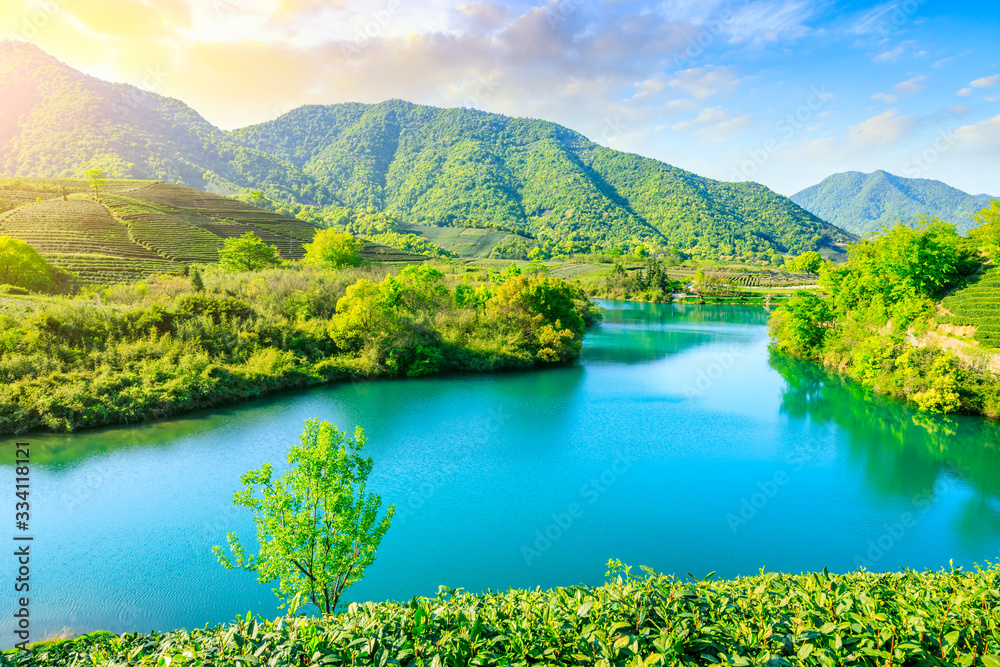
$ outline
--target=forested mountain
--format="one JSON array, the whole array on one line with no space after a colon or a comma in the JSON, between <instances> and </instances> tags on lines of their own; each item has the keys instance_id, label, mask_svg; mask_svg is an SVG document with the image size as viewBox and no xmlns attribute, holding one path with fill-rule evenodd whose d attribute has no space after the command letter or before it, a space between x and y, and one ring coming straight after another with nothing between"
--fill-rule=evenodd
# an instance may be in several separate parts
<instances>
[{"instance_id":1,"label":"forested mountain","mask_svg":"<svg viewBox=\"0 0 1000 667\"><path fill-rule=\"evenodd\" d=\"M776 251L799 252L846 241L848 236L763 186L753 183L725 183L707 179L655 160L604 148L570 129L545 121L509 117L466 109L440 109L394 100L374 105L352 104L301 107L267 123L238 130L229 135L238 143L288 161L326 185L349 205L382 209L404 221L421 224L491 227L522 233L565 251L601 247L627 247L641 242L673 246L703 256L765 257Z\"/></svg>"},{"instance_id":2,"label":"forested mountain","mask_svg":"<svg viewBox=\"0 0 1000 667\"><path fill-rule=\"evenodd\" d=\"M336 198L291 164L233 142L221 131L182 102L140 90L134 86L109 83L75 71L31 44L4 40L0 44L0 175L32 177L80 177L88 168L103 167L108 176L119 178L158 179L225 193L237 193L247 188L264 189L272 196L317 204L335 203Z\"/></svg>"},{"instance_id":3,"label":"forested mountain","mask_svg":"<svg viewBox=\"0 0 1000 667\"><path fill-rule=\"evenodd\" d=\"M960 232L964 232L978 224L969 216L983 208L990 199L989 195L971 195L937 180L908 178L898 176L880 170L867 174L860 172L847 172L831 175L818 184L802 190L791 197L793 201L814 214L842 228L859 235L879 231L883 225L890 226L900 221L912 223L921 215L933 215L956 225Z\"/></svg>"},{"instance_id":4,"label":"forested mountain","mask_svg":"<svg viewBox=\"0 0 1000 667\"><path fill-rule=\"evenodd\" d=\"M776 254L839 247L849 236L758 183L720 183L649 158L607 149L560 125L539 120L514 118L467 109L440 109L394 100L375 105L351 104L301 107L270 122L230 132L220 131L183 103L125 85L108 83L79 73L32 46L12 41L0 43L0 99L15 101L0 114L0 174L18 176L80 176L88 167L103 166L109 176L166 180L230 195L260 189L276 205L344 206L385 211L403 223L494 228L516 232L520 243L553 254L575 251L648 249L666 251L673 247L699 257L770 259Z\"/></svg>"}]
</instances>

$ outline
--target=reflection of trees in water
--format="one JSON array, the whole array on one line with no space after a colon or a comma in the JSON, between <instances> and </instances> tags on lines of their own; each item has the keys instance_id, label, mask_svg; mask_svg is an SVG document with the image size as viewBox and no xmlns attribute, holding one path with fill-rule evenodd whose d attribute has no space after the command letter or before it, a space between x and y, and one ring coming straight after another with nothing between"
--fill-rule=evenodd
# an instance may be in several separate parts
<instances>
[{"instance_id":1,"label":"reflection of trees in water","mask_svg":"<svg viewBox=\"0 0 1000 667\"><path fill-rule=\"evenodd\" d=\"M850 457L864 467L866 480L872 492L885 496L908 498L931 495L936 483L945 481L947 476L960 479L974 491L951 524L964 545L979 550L1000 538L1000 423L974 416L946 416L922 412L898 400L872 394L853 382L834 376L815 364L772 352L770 363L786 380L781 409L783 414L807 419L816 424L832 424L850 434L848 441Z\"/></svg>"},{"instance_id":2,"label":"reflection of trees in water","mask_svg":"<svg viewBox=\"0 0 1000 667\"><path fill-rule=\"evenodd\" d=\"M697 305L653 304L629 302L605 302L604 329L591 330L582 357L582 361L620 363L639 363L659 360L691 348L711 343L746 343L748 334L738 327L758 327L766 325L768 312L760 307ZM700 326L717 324L724 326ZM760 335L759 329L753 335Z\"/></svg>"}]
</instances>

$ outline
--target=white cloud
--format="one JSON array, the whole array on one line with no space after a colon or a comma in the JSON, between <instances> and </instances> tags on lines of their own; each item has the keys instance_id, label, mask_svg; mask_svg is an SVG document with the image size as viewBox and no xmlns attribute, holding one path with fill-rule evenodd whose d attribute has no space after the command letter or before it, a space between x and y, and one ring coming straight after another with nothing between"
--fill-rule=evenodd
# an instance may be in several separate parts
<instances>
[{"instance_id":1,"label":"white cloud","mask_svg":"<svg viewBox=\"0 0 1000 667\"><path fill-rule=\"evenodd\" d=\"M713 66L707 66L678 71L666 84L670 87L683 92L700 101L706 100L720 93L730 92L736 88L740 82L734 71L727 67Z\"/></svg>"},{"instance_id":2,"label":"white cloud","mask_svg":"<svg viewBox=\"0 0 1000 667\"><path fill-rule=\"evenodd\" d=\"M970 86L977 88L990 88L1000 86L1000 74L997 74L980 78L970 82Z\"/></svg>"},{"instance_id":3,"label":"white cloud","mask_svg":"<svg viewBox=\"0 0 1000 667\"><path fill-rule=\"evenodd\" d=\"M735 12L727 24L730 30L733 42L771 42L781 39L794 39L810 34L810 28L804 24L812 15L812 9L807 2L800 0L761 0L747 3L740 9Z\"/></svg>"},{"instance_id":4,"label":"white cloud","mask_svg":"<svg viewBox=\"0 0 1000 667\"><path fill-rule=\"evenodd\" d=\"M899 59L906 47L902 44L893 49L880 53L873 57L873 62L893 62Z\"/></svg>"},{"instance_id":5,"label":"white cloud","mask_svg":"<svg viewBox=\"0 0 1000 667\"><path fill-rule=\"evenodd\" d=\"M965 87L954 93L958 96L966 97L972 95L974 89L967 87Z\"/></svg>"},{"instance_id":6,"label":"white cloud","mask_svg":"<svg viewBox=\"0 0 1000 667\"><path fill-rule=\"evenodd\" d=\"M901 95L913 95L922 92L925 88L924 82L926 78L922 75L917 75L894 86L892 90Z\"/></svg>"},{"instance_id":7,"label":"white cloud","mask_svg":"<svg viewBox=\"0 0 1000 667\"><path fill-rule=\"evenodd\" d=\"M905 137L916 127L919 122L917 118L909 116L899 116L897 111L893 109L879 114L860 123L847 128L846 136L849 142L866 146L884 145L894 143Z\"/></svg>"},{"instance_id":8,"label":"white cloud","mask_svg":"<svg viewBox=\"0 0 1000 667\"><path fill-rule=\"evenodd\" d=\"M884 92L880 92L871 96L870 101L881 101L887 104L892 104L896 102L898 98L898 95L889 94Z\"/></svg>"}]
</instances>

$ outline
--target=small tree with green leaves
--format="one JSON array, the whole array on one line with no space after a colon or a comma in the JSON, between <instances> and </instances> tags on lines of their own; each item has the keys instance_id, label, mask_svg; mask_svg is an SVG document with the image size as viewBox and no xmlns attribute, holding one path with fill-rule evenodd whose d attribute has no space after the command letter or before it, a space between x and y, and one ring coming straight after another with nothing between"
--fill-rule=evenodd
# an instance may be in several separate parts
<instances>
[{"instance_id":1,"label":"small tree with green leaves","mask_svg":"<svg viewBox=\"0 0 1000 667\"><path fill-rule=\"evenodd\" d=\"M326 421L311 419L305 423L300 445L291 447L287 457L289 466L285 473L275 479L270 463L241 477L244 489L234 494L234 505L248 508L254 515L260 552L251 556L233 532L226 536L232 558L219 545L212 549L226 569L240 568L256 573L260 583L279 581L274 591L292 611L299 599L306 599L316 605L325 616L333 614L344 591L362 578L365 570L375 560L377 548L390 525L395 506L390 506L380 520L381 496L367 492L367 481L373 465L371 459L359 455L367 440L359 426L352 439Z\"/></svg>"},{"instance_id":2,"label":"small tree with green leaves","mask_svg":"<svg viewBox=\"0 0 1000 667\"><path fill-rule=\"evenodd\" d=\"M52 282L53 270L32 246L23 241L5 236L0 236L0 284L7 284L35 291L47 291L51 286Z\"/></svg>"},{"instance_id":3,"label":"small tree with green leaves","mask_svg":"<svg viewBox=\"0 0 1000 667\"><path fill-rule=\"evenodd\" d=\"M306 253L303 261L308 264L339 268L349 266L359 266L361 262L361 243L349 233L329 228L318 231L311 242L304 245Z\"/></svg>"},{"instance_id":4,"label":"small tree with green leaves","mask_svg":"<svg viewBox=\"0 0 1000 667\"><path fill-rule=\"evenodd\" d=\"M86 176L89 180L90 184L94 191L96 200L99 194L100 190L106 183L106 179L104 176L104 170L100 168L95 168L86 171Z\"/></svg>"},{"instance_id":5,"label":"small tree with green leaves","mask_svg":"<svg viewBox=\"0 0 1000 667\"><path fill-rule=\"evenodd\" d=\"M240 237L226 239L223 248L219 249L220 265L225 269L232 272L242 272L255 271L281 264L281 258L276 247L265 243L251 231Z\"/></svg>"}]
</instances>

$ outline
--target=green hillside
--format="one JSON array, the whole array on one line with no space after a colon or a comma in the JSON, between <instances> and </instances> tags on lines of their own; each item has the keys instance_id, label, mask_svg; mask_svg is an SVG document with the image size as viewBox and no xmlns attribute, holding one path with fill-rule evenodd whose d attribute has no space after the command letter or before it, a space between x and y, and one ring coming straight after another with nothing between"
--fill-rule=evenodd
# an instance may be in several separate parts
<instances>
[{"instance_id":1,"label":"green hillside","mask_svg":"<svg viewBox=\"0 0 1000 667\"><path fill-rule=\"evenodd\" d=\"M900 221L912 223L920 216L931 215L954 224L962 233L977 225L970 216L988 204L989 197L985 195L973 196L937 180L898 177L881 170L867 174L859 172L846 172L832 175L821 182L792 195L791 200L812 213L854 234L863 235L879 231L883 225L890 226Z\"/></svg>"},{"instance_id":2,"label":"green hillside","mask_svg":"<svg viewBox=\"0 0 1000 667\"><path fill-rule=\"evenodd\" d=\"M850 237L758 183L719 183L652 159L607 149L564 127L540 120L507 117L468 109L440 109L394 100L374 105L351 104L301 107L273 121L229 133L234 142L287 161L325 185L348 205L381 209L407 223L430 226L487 228L529 237L549 255L616 248L627 251L641 244L668 249L672 246L698 257L764 259L778 253L837 247Z\"/></svg>"},{"instance_id":3,"label":"green hillside","mask_svg":"<svg viewBox=\"0 0 1000 667\"><path fill-rule=\"evenodd\" d=\"M97 202L88 192L89 182L77 179L0 179L0 201L5 202L0 218L0 235L21 239L36 249L49 263L77 274L84 282L103 283L137 280L154 273L182 273L189 262L216 263L224 240L251 232L267 243L276 247L284 259L301 259L304 254L303 243L309 242L319 228L314 224L267 211L239 201L184 186L151 181L109 180ZM370 260L390 262L415 262L427 257L365 241L361 255Z\"/></svg>"},{"instance_id":4,"label":"green hillside","mask_svg":"<svg viewBox=\"0 0 1000 667\"><path fill-rule=\"evenodd\" d=\"M761 185L712 181L655 160L607 149L564 127L540 120L513 118L466 109L437 109L396 100L374 105L352 104L301 107L271 122L231 132L220 131L182 102L80 74L32 45L0 41L0 98L14 102L0 114L0 175L62 178L82 175L88 167L103 167L109 176L178 183L222 194L247 196L259 189L272 209L296 215L309 206L322 217L330 208L376 209L409 225L493 229L518 236L498 239L507 257L519 256L536 247L543 256L617 249L628 253L640 246L666 254L673 247L699 258L765 260L813 249L837 250L851 237ZM151 231L156 217L146 220Z\"/></svg>"}]
</instances>

